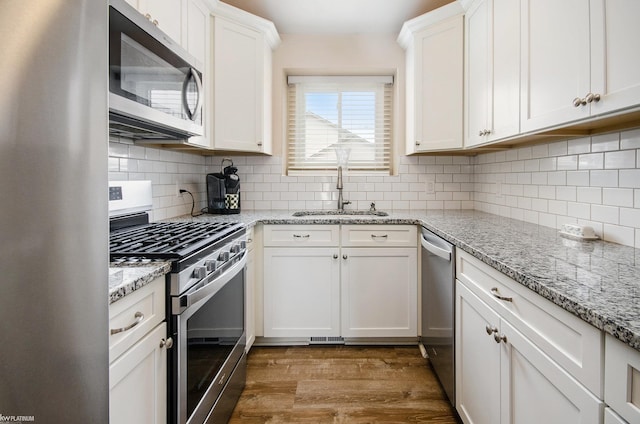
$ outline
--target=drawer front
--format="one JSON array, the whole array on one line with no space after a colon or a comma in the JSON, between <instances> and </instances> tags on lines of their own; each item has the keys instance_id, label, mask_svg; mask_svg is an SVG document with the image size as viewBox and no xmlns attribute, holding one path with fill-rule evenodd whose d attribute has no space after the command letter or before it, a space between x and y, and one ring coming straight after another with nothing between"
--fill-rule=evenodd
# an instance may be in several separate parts
<instances>
[{"instance_id":1,"label":"drawer front","mask_svg":"<svg viewBox=\"0 0 640 424\"><path fill-rule=\"evenodd\" d=\"M161 276L150 283L109 306L109 359L110 363L132 346L146 334L163 321L165 316L165 277ZM124 329L128 329L112 334L113 330Z\"/></svg>"},{"instance_id":2,"label":"drawer front","mask_svg":"<svg viewBox=\"0 0 640 424\"><path fill-rule=\"evenodd\" d=\"M457 254L456 272L457 278L466 283L469 288L527 337L539 348L554 360L598 397L602 398L602 375L604 344L602 332L584 321L518 283L467 253L458 249Z\"/></svg>"},{"instance_id":3,"label":"drawer front","mask_svg":"<svg viewBox=\"0 0 640 424\"><path fill-rule=\"evenodd\" d=\"M349 247L376 247L380 246L391 247L417 247L417 227L412 225L343 225L341 231L342 246Z\"/></svg>"},{"instance_id":4,"label":"drawer front","mask_svg":"<svg viewBox=\"0 0 640 424\"><path fill-rule=\"evenodd\" d=\"M640 352L607 334L606 336L605 359L605 391L604 396L605 402L623 418L630 423L640 423Z\"/></svg>"},{"instance_id":5,"label":"drawer front","mask_svg":"<svg viewBox=\"0 0 640 424\"><path fill-rule=\"evenodd\" d=\"M322 247L339 246L339 225L264 225L264 246L295 247L299 246Z\"/></svg>"}]
</instances>

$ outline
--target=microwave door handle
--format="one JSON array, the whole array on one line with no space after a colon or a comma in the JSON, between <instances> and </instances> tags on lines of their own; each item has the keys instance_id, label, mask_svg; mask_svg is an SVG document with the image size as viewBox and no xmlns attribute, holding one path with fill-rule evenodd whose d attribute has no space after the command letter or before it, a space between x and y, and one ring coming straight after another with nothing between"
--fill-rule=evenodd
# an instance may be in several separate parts
<instances>
[{"instance_id":1,"label":"microwave door handle","mask_svg":"<svg viewBox=\"0 0 640 424\"><path fill-rule=\"evenodd\" d=\"M190 120L194 120L198 114L202 107L203 99L203 88L201 79L196 70L192 68L189 68L189 71L184 81L182 91L182 98L184 107L187 115ZM197 97L196 105L193 110L193 113L190 108L187 97L187 90L191 77L195 81L196 85Z\"/></svg>"},{"instance_id":2,"label":"microwave door handle","mask_svg":"<svg viewBox=\"0 0 640 424\"><path fill-rule=\"evenodd\" d=\"M188 292L182 296L186 301L186 305L181 303L181 308L183 310L204 299L208 299L212 296L232 279L240 269L244 268L246 264L246 251L244 251L240 260L234 264L221 275L214 279L208 282L203 286L198 288L191 292Z\"/></svg>"}]
</instances>

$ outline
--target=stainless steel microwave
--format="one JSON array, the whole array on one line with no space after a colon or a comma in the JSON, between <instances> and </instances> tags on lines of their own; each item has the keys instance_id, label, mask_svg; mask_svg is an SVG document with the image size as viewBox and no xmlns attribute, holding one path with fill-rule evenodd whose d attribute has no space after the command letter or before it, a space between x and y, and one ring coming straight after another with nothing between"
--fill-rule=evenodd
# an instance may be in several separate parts
<instances>
[{"instance_id":1,"label":"stainless steel microwave","mask_svg":"<svg viewBox=\"0 0 640 424\"><path fill-rule=\"evenodd\" d=\"M203 111L203 77L201 64L124 0L109 0L109 124L110 134L138 140L185 140L192 136L204 136Z\"/></svg>"}]
</instances>

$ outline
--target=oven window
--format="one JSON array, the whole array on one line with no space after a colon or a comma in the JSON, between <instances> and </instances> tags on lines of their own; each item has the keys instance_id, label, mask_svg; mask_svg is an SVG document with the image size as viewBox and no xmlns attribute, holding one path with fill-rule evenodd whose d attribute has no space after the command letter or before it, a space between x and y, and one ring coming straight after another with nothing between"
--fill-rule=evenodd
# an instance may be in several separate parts
<instances>
[{"instance_id":1,"label":"oven window","mask_svg":"<svg viewBox=\"0 0 640 424\"><path fill-rule=\"evenodd\" d=\"M208 388L214 380L235 345L244 333L244 282L243 273L239 273L194 314L187 321L187 418L191 415Z\"/></svg>"}]
</instances>

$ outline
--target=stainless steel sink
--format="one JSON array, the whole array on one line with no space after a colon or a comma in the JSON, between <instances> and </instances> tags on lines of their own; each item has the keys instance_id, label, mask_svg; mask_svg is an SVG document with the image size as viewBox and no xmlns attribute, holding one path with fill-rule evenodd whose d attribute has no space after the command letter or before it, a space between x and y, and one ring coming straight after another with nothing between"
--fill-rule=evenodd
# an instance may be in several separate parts
<instances>
[{"instance_id":1,"label":"stainless steel sink","mask_svg":"<svg viewBox=\"0 0 640 424\"><path fill-rule=\"evenodd\" d=\"M293 217L312 216L323 216L321 215L336 216L388 216L387 212L380 211L362 210L311 210L307 211L298 211L293 213Z\"/></svg>"}]
</instances>

